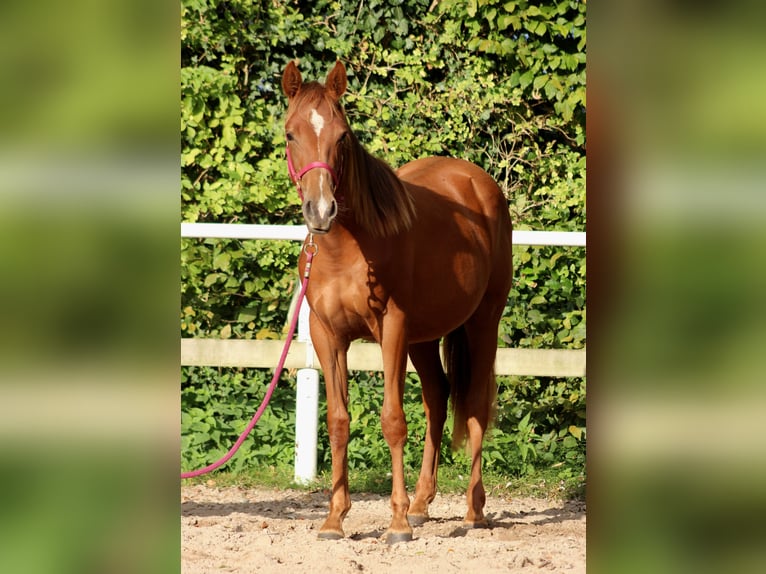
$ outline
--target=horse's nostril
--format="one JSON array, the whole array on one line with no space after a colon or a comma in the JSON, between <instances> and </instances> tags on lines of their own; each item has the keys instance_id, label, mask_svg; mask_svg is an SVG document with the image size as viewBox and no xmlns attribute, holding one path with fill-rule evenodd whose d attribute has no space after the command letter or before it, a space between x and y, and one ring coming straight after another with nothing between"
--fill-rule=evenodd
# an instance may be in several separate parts
<instances>
[{"instance_id":1,"label":"horse's nostril","mask_svg":"<svg viewBox=\"0 0 766 574\"><path fill-rule=\"evenodd\" d=\"M337 202L333 199L330 210L329 216L332 220L337 214L338 209Z\"/></svg>"}]
</instances>

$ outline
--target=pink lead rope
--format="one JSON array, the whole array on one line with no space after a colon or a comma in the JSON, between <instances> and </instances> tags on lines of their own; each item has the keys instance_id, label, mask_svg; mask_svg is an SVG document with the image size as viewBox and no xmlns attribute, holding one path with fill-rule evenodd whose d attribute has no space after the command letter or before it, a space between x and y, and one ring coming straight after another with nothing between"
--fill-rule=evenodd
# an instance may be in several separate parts
<instances>
[{"instance_id":1,"label":"pink lead rope","mask_svg":"<svg viewBox=\"0 0 766 574\"><path fill-rule=\"evenodd\" d=\"M297 326L300 308L302 302L304 298L309 278L310 271L314 255L317 253L317 247L313 240L313 236L309 235L309 241L302 247L307 256L301 288L298 297L298 302L291 321L283 350L271 382L259 407L248 425L228 452L219 460L203 468L193 471L181 473L181 479L196 477L214 470L226 463L236 452L257 423L268 404L278 381L286 359L289 348Z\"/></svg>"}]
</instances>

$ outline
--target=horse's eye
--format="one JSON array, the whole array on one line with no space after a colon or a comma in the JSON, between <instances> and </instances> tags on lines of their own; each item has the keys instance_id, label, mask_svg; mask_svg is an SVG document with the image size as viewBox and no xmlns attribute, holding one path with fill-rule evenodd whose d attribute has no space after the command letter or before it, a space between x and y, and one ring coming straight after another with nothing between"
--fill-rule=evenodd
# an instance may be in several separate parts
<instances>
[{"instance_id":1,"label":"horse's eye","mask_svg":"<svg viewBox=\"0 0 766 574\"><path fill-rule=\"evenodd\" d=\"M287 141L293 141L294 139L294 137L292 133L287 131L286 136Z\"/></svg>"},{"instance_id":2,"label":"horse's eye","mask_svg":"<svg viewBox=\"0 0 766 574\"><path fill-rule=\"evenodd\" d=\"M346 139L348 134L348 132L343 132L338 139L337 144L337 145L341 145Z\"/></svg>"}]
</instances>

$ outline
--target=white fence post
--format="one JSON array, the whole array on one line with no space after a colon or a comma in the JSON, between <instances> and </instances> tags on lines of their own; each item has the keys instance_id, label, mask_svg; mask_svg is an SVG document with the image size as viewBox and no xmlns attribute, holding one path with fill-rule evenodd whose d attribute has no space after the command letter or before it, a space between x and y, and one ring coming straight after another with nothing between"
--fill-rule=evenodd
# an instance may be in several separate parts
<instances>
[{"instance_id":1,"label":"white fence post","mask_svg":"<svg viewBox=\"0 0 766 574\"><path fill-rule=\"evenodd\" d=\"M319 393L319 377L318 370L313 368L314 354L308 323L309 307L305 300L301 304L299 314L298 335L297 339L306 343L306 367L297 371L295 456L294 479L297 484L308 484L316 478L317 466L318 405Z\"/></svg>"}]
</instances>

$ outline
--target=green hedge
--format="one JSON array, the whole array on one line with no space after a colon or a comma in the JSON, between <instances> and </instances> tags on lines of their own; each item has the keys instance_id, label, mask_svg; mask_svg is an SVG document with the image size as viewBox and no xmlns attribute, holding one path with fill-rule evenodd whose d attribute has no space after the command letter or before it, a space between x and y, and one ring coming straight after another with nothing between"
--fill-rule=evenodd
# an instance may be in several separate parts
<instances>
[{"instance_id":1,"label":"green hedge","mask_svg":"<svg viewBox=\"0 0 766 574\"><path fill-rule=\"evenodd\" d=\"M584 430L579 426L584 418L585 383L582 379L545 381L503 377L500 386L500 410L483 449L484 469L512 477L524 476L538 468L557 467L560 479L573 479L582 474L585 460ZM186 471L202 467L224 455L244 429L262 399L272 374L263 370L198 367L184 369L182 379L182 452L182 468ZM267 466L292 466L294 460L295 422L295 378L283 374L269 404L250 436L225 468L232 472ZM390 454L382 434L379 417L383 398L383 386L378 373L356 372L349 386L350 439L348 457L350 469L390 469ZM405 450L405 467L409 479L413 484L419 470L426 430L417 376L409 374L405 391L405 413L408 423L408 440ZM441 451L442 464L459 466L468 471L471 462L465 452L451 450L451 416L447 423ZM318 465L320 471L330 470L331 452L326 425L320 423L318 434ZM326 403L320 399L320 420L325 421Z\"/></svg>"},{"instance_id":2,"label":"green hedge","mask_svg":"<svg viewBox=\"0 0 766 574\"><path fill-rule=\"evenodd\" d=\"M323 80L336 58L345 62L349 75L349 92L343 97L351 125L368 149L395 166L426 155L452 155L476 162L494 176L509 199L515 229L585 230L585 2L567 2L391 0L302 2L186 0L182 1L181 148L182 221L300 224L299 203L285 171L283 122L285 102L279 86L282 70L289 60L298 59L305 78ZM182 278L181 337L280 338L283 334L289 303L297 284L295 268L299 246L294 242L183 239L181 246ZM584 453L585 385L582 379L564 380L503 378L500 387L498 421L486 462L510 473L559 462L576 471ZM582 348L585 344L585 253L583 248L538 248L517 246L514 253L515 279L497 341L500 346L543 348ZM191 466L213 458L253 410L254 390L266 375L259 371L183 369L184 464ZM293 439L288 421L283 432L263 437L257 461L291 462ZM414 390L408 418L413 445L423 414ZM368 405L368 423L361 420L351 434L380 432L374 405ZM378 464L379 444L365 452L352 450L351 464ZM377 383L365 373L353 379L350 391ZM199 421L220 415L229 420L203 431ZM284 379L284 410L289 420L290 382ZM537 447L521 460L509 451L529 452L528 443Z\"/></svg>"}]
</instances>

